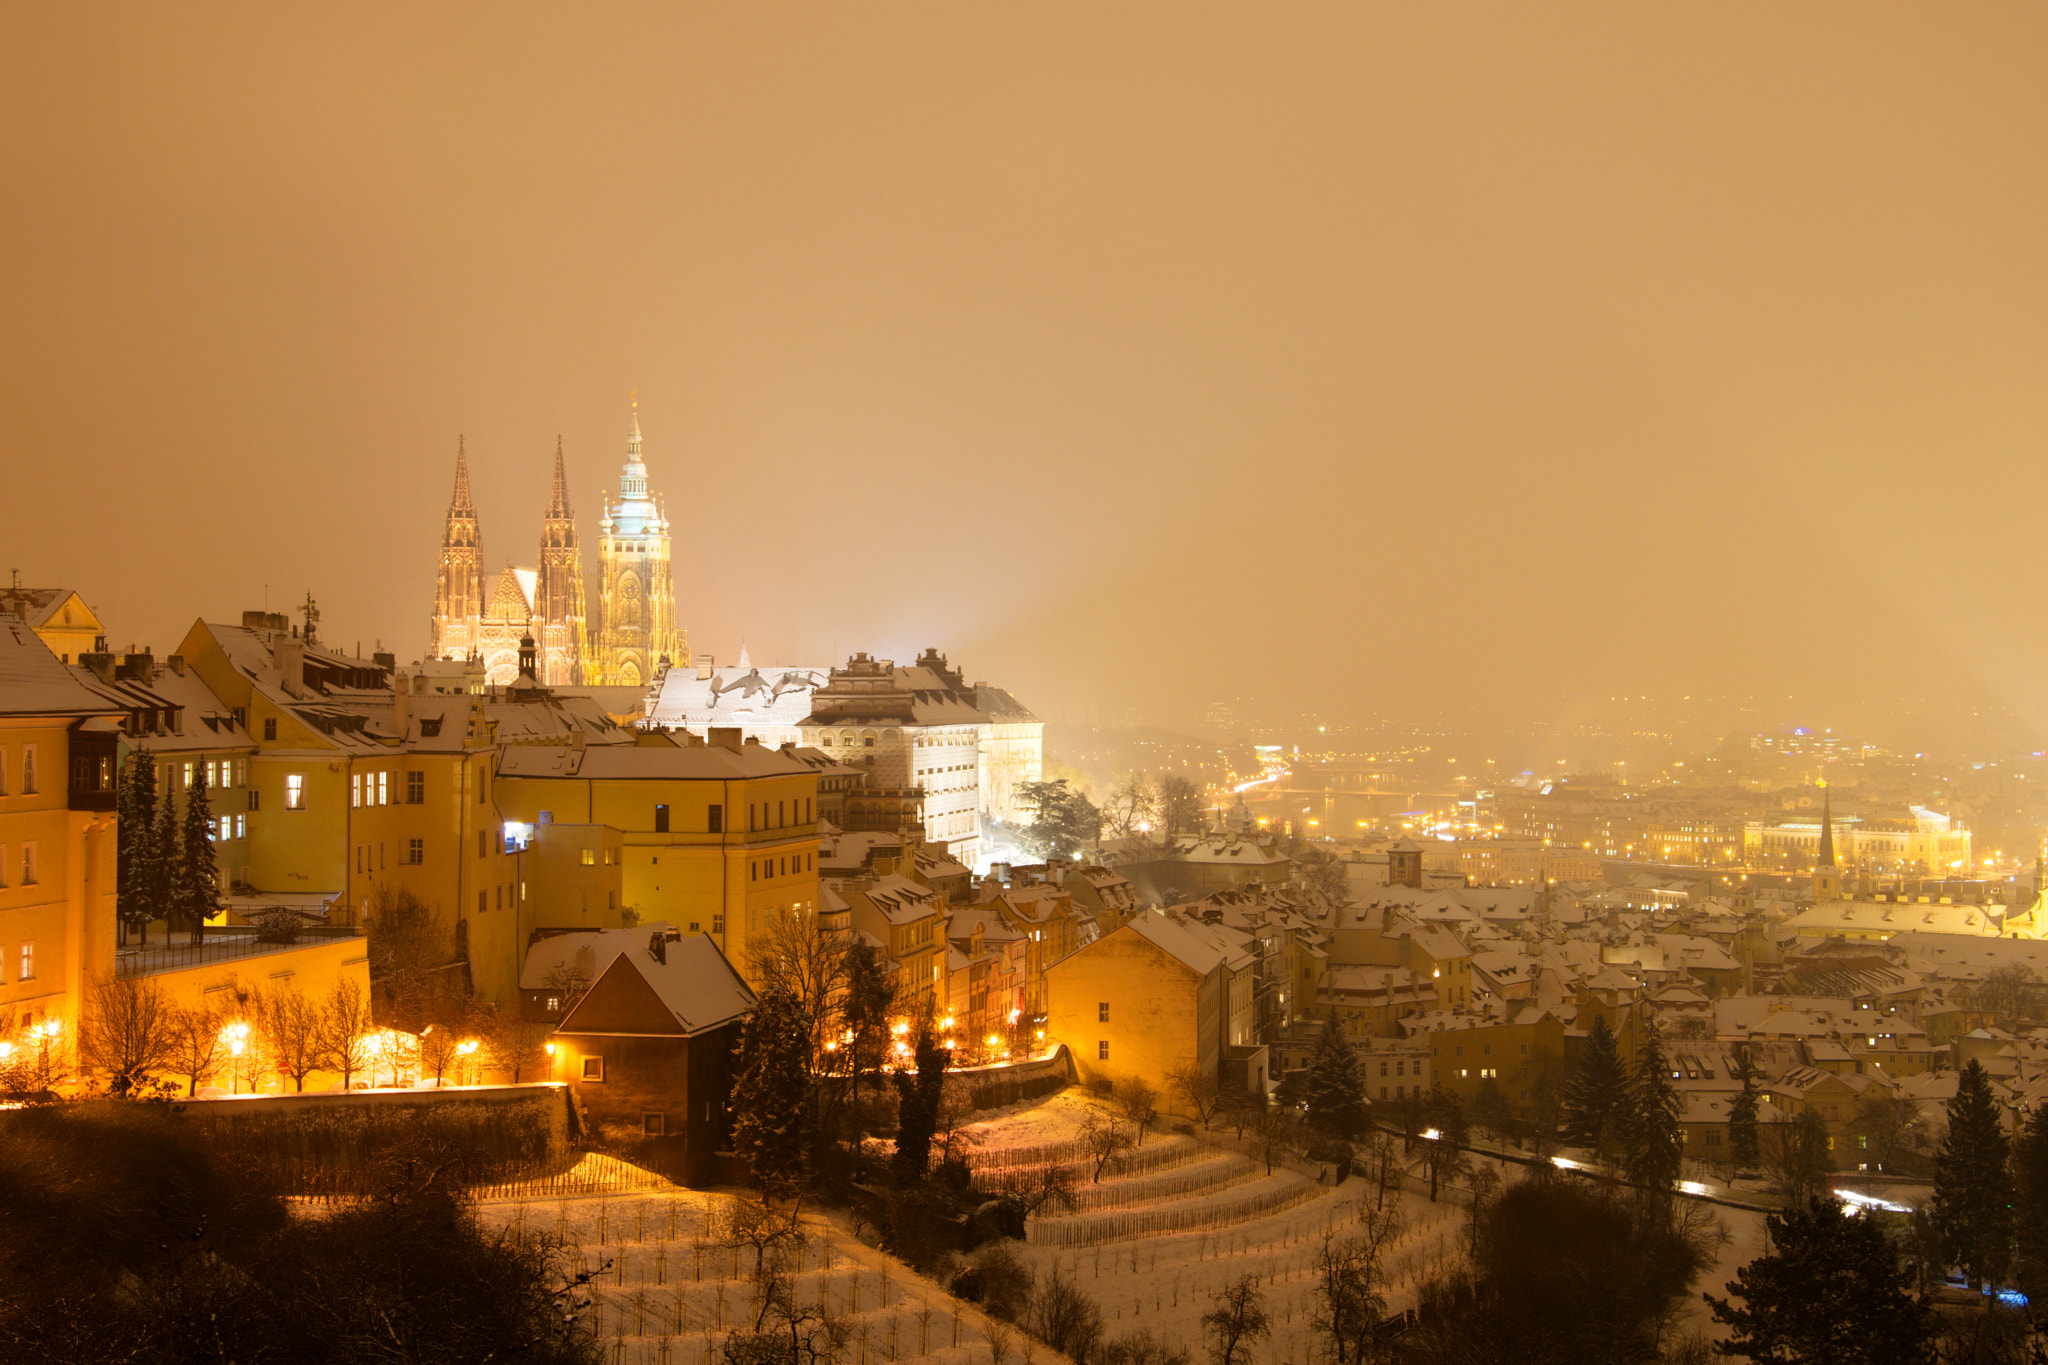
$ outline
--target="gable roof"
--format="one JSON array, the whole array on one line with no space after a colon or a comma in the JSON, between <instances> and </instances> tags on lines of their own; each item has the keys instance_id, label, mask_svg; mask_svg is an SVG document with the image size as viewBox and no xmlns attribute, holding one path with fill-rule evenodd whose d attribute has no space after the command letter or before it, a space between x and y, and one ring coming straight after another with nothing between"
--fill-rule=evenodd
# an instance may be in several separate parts
<instances>
[{"instance_id":1,"label":"gable roof","mask_svg":"<svg viewBox=\"0 0 2048 1365\"><path fill-rule=\"evenodd\" d=\"M0 715L77 717L120 715L125 710L85 686L59 659L25 621L0 617Z\"/></svg>"},{"instance_id":2,"label":"gable roof","mask_svg":"<svg viewBox=\"0 0 2048 1365\"><path fill-rule=\"evenodd\" d=\"M701 934L669 938L658 929L644 935L634 930L640 945L618 952L598 975L591 987L556 1027L563 1034L688 1037L747 1016L758 1001L711 938ZM664 937L662 960L656 959L649 942L657 935Z\"/></svg>"}]
</instances>

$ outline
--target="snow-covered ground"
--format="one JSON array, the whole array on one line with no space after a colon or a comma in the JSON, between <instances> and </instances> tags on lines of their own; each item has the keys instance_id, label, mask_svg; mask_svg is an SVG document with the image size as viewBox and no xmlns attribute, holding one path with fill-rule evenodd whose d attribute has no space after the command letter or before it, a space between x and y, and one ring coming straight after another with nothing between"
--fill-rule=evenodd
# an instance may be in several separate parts
<instances>
[{"instance_id":1,"label":"snow-covered ground","mask_svg":"<svg viewBox=\"0 0 2048 1365\"><path fill-rule=\"evenodd\" d=\"M1080 1208L1030 1219L1025 1243L1010 1245L1041 1277L1065 1276L1100 1304L1109 1339L1143 1328L1202 1357L1201 1316L1221 1287L1248 1272L1260 1276L1274 1331L1253 1357L1262 1362L1308 1362L1323 1358L1312 1328L1315 1257L1327 1233L1341 1238L1357 1227L1375 1191L1359 1177L1337 1187L1239 1150L1222 1135L1150 1134L1138 1149L1114 1160L1097 1183L1082 1142L1082 1122L1099 1101L1073 1090L1000 1112L971 1126L967 1139L978 1172L1027 1176L1050 1163L1075 1169ZM512 1187L482 1192L485 1219L520 1232L546 1232L568 1243L573 1268L608 1267L594 1284L598 1326L610 1365L717 1365L726 1332L750 1324L752 1252L720 1245L715 1223L740 1192L682 1190L610 1158L590 1157L540 1191ZM911 1361L948 1365L991 1365L990 1326L977 1309L852 1235L848 1222L829 1212L805 1212L796 1279L797 1299L850 1319L853 1329L842 1365ZM1419 1284L1461 1256L1468 1226L1462 1189L1433 1204L1423 1193L1394 1193L1400 1224L1387 1258L1392 1310L1407 1308ZM1678 1329L1718 1335L1698 1290L1724 1294L1727 1279L1762 1250L1763 1215L1720 1208L1730 1240L1679 1311ZM1526 1168L1475 1156L1512 1183ZM1024 1360L1022 1337L1010 1347L1010 1361ZM1057 1359L1032 1342L1035 1360Z\"/></svg>"}]
</instances>

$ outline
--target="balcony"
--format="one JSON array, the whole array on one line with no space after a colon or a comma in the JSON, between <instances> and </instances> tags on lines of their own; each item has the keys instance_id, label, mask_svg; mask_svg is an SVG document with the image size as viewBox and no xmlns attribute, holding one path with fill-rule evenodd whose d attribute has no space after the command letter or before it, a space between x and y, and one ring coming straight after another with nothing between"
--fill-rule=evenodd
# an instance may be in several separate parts
<instances>
[{"instance_id":1,"label":"balcony","mask_svg":"<svg viewBox=\"0 0 2048 1365\"><path fill-rule=\"evenodd\" d=\"M292 931L288 938L238 926L233 928L207 930L201 944L152 942L147 945L130 945L116 948L116 976L124 977L161 974L216 963L287 953L340 940L362 939L362 930L346 926L315 926Z\"/></svg>"}]
</instances>

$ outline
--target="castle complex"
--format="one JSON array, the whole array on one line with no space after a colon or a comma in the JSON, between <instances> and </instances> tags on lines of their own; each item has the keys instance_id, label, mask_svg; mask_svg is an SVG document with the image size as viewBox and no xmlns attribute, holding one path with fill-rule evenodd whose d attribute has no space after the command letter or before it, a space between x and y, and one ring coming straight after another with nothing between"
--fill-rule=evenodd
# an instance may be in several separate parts
<instances>
[{"instance_id":1,"label":"castle complex","mask_svg":"<svg viewBox=\"0 0 2048 1365\"><path fill-rule=\"evenodd\" d=\"M538 569L517 568L511 563L486 578L464 447L459 441L454 492L445 527L428 655L435 659L480 659L489 684L504 685L519 677L522 640L533 640L537 681L547 685L645 685L659 673L664 661L686 661L686 635L676 626L668 520L650 491L635 403L617 500L608 499L601 523L599 609L595 623L588 622L579 541L568 497L563 453L558 440L549 504L544 515Z\"/></svg>"}]
</instances>

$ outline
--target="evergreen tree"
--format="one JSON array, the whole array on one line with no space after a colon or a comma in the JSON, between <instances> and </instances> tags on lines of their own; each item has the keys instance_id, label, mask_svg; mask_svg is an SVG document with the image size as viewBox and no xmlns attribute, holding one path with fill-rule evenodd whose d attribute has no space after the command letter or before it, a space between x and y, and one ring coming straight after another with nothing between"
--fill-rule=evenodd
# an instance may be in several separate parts
<instances>
[{"instance_id":1,"label":"evergreen tree","mask_svg":"<svg viewBox=\"0 0 2048 1365\"><path fill-rule=\"evenodd\" d=\"M1102 813L1082 792L1071 788L1065 778L1048 781L1021 783L1018 788L1018 804L1031 813L1023 833L1025 842L1043 857L1067 856L1096 843L1101 835Z\"/></svg>"},{"instance_id":2,"label":"evergreen tree","mask_svg":"<svg viewBox=\"0 0 2048 1365\"><path fill-rule=\"evenodd\" d=\"M944 1074L951 1059L951 1049L939 1047L927 1020L919 1029L915 1052L915 1074L897 1073L893 1078L898 1095L899 1123L892 1166L899 1180L907 1182L921 1178L928 1171L931 1145L938 1121Z\"/></svg>"},{"instance_id":3,"label":"evergreen tree","mask_svg":"<svg viewBox=\"0 0 2048 1365\"><path fill-rule=\"evenodd\" d=\"M145 752L133 753L117 797L117 916L123 925L138 930L146 944L147 922L161 914L162 872L161 857L156 844L157 822L156 768L153 759Z\"/></svg>"},{"instance_id":4,"label":"evergreen tree","mask_svg":"<svg viewBox=\"0 0 2048 1365\"><path fill-rule=\"evenodd\" d=\"M2013 1182L2009 1164L2010 1146L1988 1078L1980 1065L1973 1059L1960 1074L1957 1093L1947 1106L1948 1130L1937 1157L1932 1217L1948 1262L1962 1271L1973 1286L1996 1283L2009 1264L2013 1227Z\"/></svg>"},{"instance_id":5,"label":"evergreen tree","mask_svg":"<svg viewBox=\"0 0 2048 1365\"><path fill-rule=\"evenodd\" d=\"M1357 1135L1364 1126L1366 1114L1364 1087L1355 1051L1342 1034L1333 1016L1325 1021L1307 1070L1304 1091L1308 1123L1321 1132L1348 1139Z\"/></svg>"},{"instance_id":6,"label":"evergreen tree","mask_svg":"<svg viewBox=\"0 0 2048 1365\"><path fill-rule=\"evenodd\" d=\"M173 895L175 918L188 928L193 945L201 942L206 920L220 911L222 906L214 848L209 796L204 763L197 763L187 793Z\"/></svg>"},{"instance_id":7,"label":"evergreen tree","mask_svg":"<svg viewBox=\"0 0 2048 1365\"><path fill-rule=\"evenodd\" d=\"M1638 1053L1631 1085L1624 1170L1629 1181L1656 1192L1669 1193L1680 1174L1683 1153L1680 1122L1682 1104L1671 1082L1670 1069L1656 1028L1646 1028Z\"/></svg>"},{"instance_id":8,"label":"evergreen tree","mask_svg":"<svg viewBox=\"0 0 2048 1365\"><path fill-rule=\"evenodd\" d=\"M733 1119L733 1150L747 1165L756 1184L769 1191L788 1192L802 1184L810 1142L805 1127L811 1079L804 1065L808 1044L803 1011L798 1001L786 991L772 989L762 994L743 1030L730 1102Z\"/></svg>"},{"instance_id":9,"label":"evergreen tree","mask_svg":"<svg viewBox=\"0 0 2048 1365\"><path fill-rule=\"evenodd\" d=\"M2015 1207L2015 1252L2014 1281L2033 1303L2048 1295L2048 1106L2035 1109L2014 1145L2013 1164L2016 1190Z\"/></svg>"},{"instance_id":10,"label":"evergreen tree","mask_svg":"<svg viewBox=\"0 0 2048 1365\"><path fill-rule=\"evenodd\" d=\"M1596 1016L1581 1051L1579 1062L1564 1091L1563 1108L1568 1142L1605 1153L1626 1136L1630 1097L1630 1078L1619 1052L1617 1039L1603 1016Z\"/></svg>"},{"instance_id":11,"label":"evergreen tree","mask_svg":"<svg viewBox=\"0 0 2048 1365\"><path fill-rule=\"evenodd\" d=\"M1742 1084L1741 1090L1731 1102L1728 1121L1731 1161L1736 1171L1753 1170L1759 1164L1761 1153L1758 1124L1760 1093L1756 1071L1746 1055L1739 1055L1736 1075Z\"/></svg>"},{"instance_id":12,"label":"evergreen tree","mask_svg":"<svg viewBox=\"0 0 2048 1365\"><path fill-rule=\"evenodd\" d=\"M181 871L181 844L179 819L175 801L175 779L166 782L160 790L153 835L154 869L157 915L165 920L167 939L178 910L178 881Z\"/></svg>"},{"instance_id":13,"label":"evergreen tree","mask_svg":"<svg viewBox=\"0 0 2048 1365\"><path fill-rule=\"evenodd\" d=\"M1931 1360L1935 1316L1910 1294L1911 1272L1901 1266L1898 1251L1874 1219L1848 1217L1840 1201L1818 1199L1767 1218L1769 1252L1740 1269L1729 1286L1741 1306L1705 1294L1715 1319L1733 1328L1721 1351L1774 1365L1914 1365Z\"/></svg>"}]
</instances>

